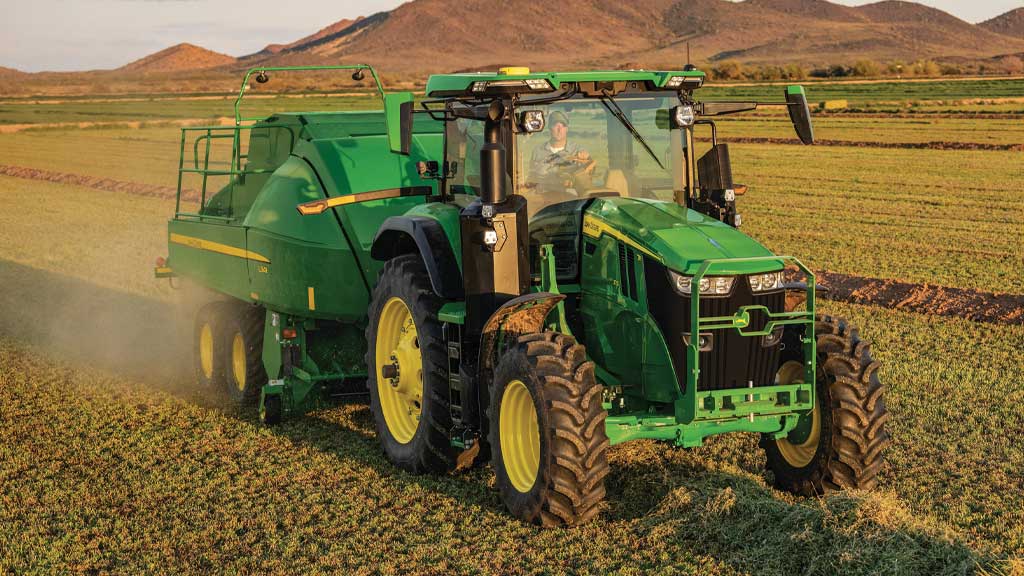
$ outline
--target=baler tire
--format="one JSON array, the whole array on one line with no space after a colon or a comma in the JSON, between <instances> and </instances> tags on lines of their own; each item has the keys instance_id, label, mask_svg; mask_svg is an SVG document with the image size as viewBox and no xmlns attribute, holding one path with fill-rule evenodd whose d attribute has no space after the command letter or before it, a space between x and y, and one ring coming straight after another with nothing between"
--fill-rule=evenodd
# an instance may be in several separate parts
<instances>
[{"instance_id":1,"label":"baler tire","mask_svg":"<svg viewBox=\"0 0 1024 576\"><path fill-rule=\"evenodd\" d=\"M599 515L606 493L604 480L609 471L606 452L609 445L605 427L607 413L602 404L603 387L595 380L593 363L587 360L585 350L573 337L555 332L541 332L521 336L516 345L503 354L496 366L489 396L490 444L496 483L506 508L519 519L547 527L585 524ZM509 451L512 459L520 439L508 429L515 426L516 404L523 405L522 391L514 392L520 384L524 386L536 411L537 443L537 469L531 486L525 491L516 486L517 482L526 487L531 477L529 473L523 476L521 465L506 465L504 452ZM510 417L503 435L502 402L510 402L506 416ZM501 445L503 437L508 439L506 446ZM533 457L532 448L526 452Z\"/></svg>"},{"instance_id":2,"label":"baler tire","mask_svg":"<svg viewBox=\"0 0 1024 576\"><path fill-rule=\"evenodd\" d=\"M263 407L260 413L260 419L263 424L267 426L274 426L280 423L283 417L283 408L282 399L280 394L273 394L265 397L263 401Z\"/></svg>"},{"instance_id":3,"label":"baler tire","mask_svg":"<svg viewBox=\"0 0 1024 576\"><path fill-rule=\"evenodd\" d=\"M225 320L224 343L224 363L225 369L224 390L232 402L238 405L249 406L256 404L263 386L269 381L263 363L262 355L266 314L262 308L245 305L236 305ZM242 364L236 367L234 363L236 352L234 348L236 336L241 339ZM239 374L244 379L239 383Z\"/></svg>"},{"instance_id":4,"label":"baler tire","mask_svg":"<svg viewBox=\"0 0 1024 576\"><path fill-rule=\"evenodd\" d=\"M224 323L226 315L230 308L227 302L215 301L204 305L197 311L194 323L193 336L193 347L194 369L197 382L205 389L211 389L219 393L223 386L226 377L223 352L224 342ZM204 335L204 329L209 331ZM206 346L205 354L207 358L203 358Z\"/></svg>"},{"instance_id":5,"label":"baler tire","mask_svg":"<svg viewBox=\"0 0 1024 576\"><path fill-rule=\"evenodd\" d=\"M820 314L816 319L817 361L818 376L816 386L821 431L817 449L811 461L806 466L796 467L784 457L772 435L763 435L760 442L767 456L767 468L773 471L776 488L805 496L820 495L844 489L870 490L877 485L877 476L884 463L884 452L892 441L884 428L889 416L883 396L884 388L876 375L880 364L872 358L869 343L860 339L858 331L844 319ZM791 359L784 355L781 364Z\"/></svg>"},{"instance_id":6,"label":"baler tire","mask_svg":"<svg viewBox=\"0 0 1024 576\"><path fill-rule=\"evenodd\" d=\"M374 417L376 431L384 453L395 466L411 474L446 473L456 468L457 450L451 445L450 432L452 425L449 394L447 346L442 335L442 326L437 314L444 302L433 292L426 268L418 254L406 254L395 257L385 263L373 292L366 331L367 345L366 365L368 370L367 386L370 394L370 407ZM415 324L418 348L421 356L422 390L419 419L411 438L403 443L398 441L389 428L382 405L378 383L380 369L376 365L376 348L378 327L385 305L397 296L406 306Z\"/></svg>"}]
</instances>

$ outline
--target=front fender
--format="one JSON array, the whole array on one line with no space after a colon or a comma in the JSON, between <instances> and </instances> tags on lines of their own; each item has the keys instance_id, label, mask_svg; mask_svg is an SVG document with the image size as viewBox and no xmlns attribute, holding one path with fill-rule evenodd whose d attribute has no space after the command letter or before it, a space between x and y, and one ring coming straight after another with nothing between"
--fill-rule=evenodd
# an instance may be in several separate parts
<instances>
[{"instance_id":1,"label":"front fender","mask_svg":"<svg viewBox=\"0 0 1024 576\"><path fill-rule=\"evenodd\" d=\"M370 250L370 256L377 260L385 261L403 254L418 253L426 267L433 290L440 297L447 300L455 300L463 298L464 292L461 273L449 240L441 224L435 219L417 216L393 216L384 221L377 233Z\"/></svg>"},{"instance_id":2,"label":"front fender","mask_svg":"<svg viewBox=\"0 0 1024 576\"><path fill-rule=\"evenodd\" d=\"M553 308L564 299L565 295L546 292L536 292L517 297L507 302L494 312L485 324L482 331L478 374L485 377L492 371L498 357L513 344L522 335L542 331L544 326L544 321Z\"/></svg>"}]
</instances>

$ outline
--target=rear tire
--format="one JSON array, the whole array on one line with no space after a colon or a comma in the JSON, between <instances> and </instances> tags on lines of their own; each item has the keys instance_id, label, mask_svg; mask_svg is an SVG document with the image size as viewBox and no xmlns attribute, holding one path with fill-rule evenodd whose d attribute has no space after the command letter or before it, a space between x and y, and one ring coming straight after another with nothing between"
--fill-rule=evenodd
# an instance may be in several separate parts
<instances>
[{"instance_id":1,"label":"rear tire","mask_svg":"<svg viewBox=\"0 0 1024 576\"><path fill-rule=\"evenodd\" d=\"M593 362L587 361L584 348L570 336L551 332L523 335L518 343L502 356L495 370L490 396L489 422L492 463L503 502L511 513L522 520L548 526L577 525L592 520L599 513L605 494L604 479L609 470L605 453L609 445L605 427L607 413L602 405L602 387L595 380Z\"/></svg>"},{"instance_id":2,"label":"rear tire","mask_svg":"<svg viewBox=\"0 0 1024 576\"><path fill-rule=\"evenodd\" d=\"M877 475L883 465L885 448L892 442L884 427L889 416L883 396L884 388L877 376L878 363L872 359L869 343L860 339L858 331L843 319L823 315L818 317L815 328L817 340L817 405L809 423L810 434L791 433L790 438L778 440L763 434L761 442L767 457L767 468L773 471L777 488L805 496L820 494L846 489L873 489L877 484ZM787 353L795 349L795 354L783 354L779 374L785 373L788 364L800 363L800 372L802 377L802 357L797 339L792 339L794 344L787 346Z\"/></svg>"},{"instance_id":3,"label":"rear tire","mask_svg":"<svg viewBox=\"0 0 1024 576\"><path fill-rule=\"evenodd\" d=\"M265 320L265 313L262 308L247 306L237 306L232 310L225 322L223 363L225 372L224 389L229 397L234 403L242 405L254 405L263 387L269 381L262 360L262 355Z\"/></svg>"},{"instance_id":4,"label":"rear tire","mask_svg":"<svg viewBox=\"0 0 1024 576\"><path fill-rule=\"evenodd\" d=\"M274 394L263 397L263 405L260 414L260 419L263 424L269 426L273 426L278 424L282 421L283 411L282 399L280 394Z\"/></svg>"},{"instance_id":5,"label":"rear tire","mask_svg":"<svg viewBox=\"0 0 1024 576\"><path fill-rule=\"evenodd\" d=\"M220 301L208 303L200 308L196 314L193 333L193 346L194 368L196 379L202 387L219 391L223 387L225 378L224 363L224 323L228 310L228 303Z\"/></svg>"},{"instance_id":6,"label":"rear tire","mask_svg":"<svg viewBox=\"0 0 1024 576\"><path fill-rule=\"evenodd\" d=\"M442 329L437 313L443 302L433 293L426 268L417 254L406 254L388 261L382 270L369 309L369 322L366 330L369 401L382 449L394 465L412 474L445 473L455 468L457 454L448 437L452 426L447 375L447 347L442 337Z\"/></svg>"}]
</instances>

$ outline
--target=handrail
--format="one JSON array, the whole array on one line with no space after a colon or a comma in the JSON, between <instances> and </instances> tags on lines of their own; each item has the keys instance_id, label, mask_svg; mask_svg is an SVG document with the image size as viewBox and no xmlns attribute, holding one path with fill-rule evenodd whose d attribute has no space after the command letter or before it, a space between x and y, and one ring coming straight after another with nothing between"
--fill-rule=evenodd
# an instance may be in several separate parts
<instances>
[{"instance_id":1,"label":"handrail","mask_svg":"<svg viewBox=\"0 0 1024 576\"><path fill-rule=\"evenodd\" d=\"M187 126L181 127L181 140L179 154L178 180L175 210L175 217L192 215L193 214L181 211L181 194L184 182L183 178L185 174L197 174L202 176L202 182L199 201L199 211L205 206L208 187L208 176L240 176L273 173L271 169L254 169L242 166L242 160L248 158L248 154L241 154L240 135L242 130L267 129L286 130L291 141L289 147L293 146L296 138L295 131L291 126L260 126L254 125L233 125ZM215 162L210 159L212 141L217 139L232 140L231 159L227 162L228 168L210 169L210 163L221 165L226 163L219 160ZM188 133L200 133L193 142L193 158L192 167L187 167L184 158ZM204 154L200 157L200 145L204 144ZM201 217L216 219L221 218L211 215L205 215Z\"/></svg>"},{"instance_id":2,"label":"handrail","mask_svg":"<svg viewBox=\"0 0 1024 576\"><path fill-rule=\"evenodd\" d=\"M240 113L240 104L244 97L249 80L253 73L262 73L274 71L307 71L330 70L368 70L373 78L377 89L383 102L384 96L384 91L383 86L375 70L372 66L365 64L355 64L353 65L309 66L256 67L250 68L246 73L242 82L239 94L234 103L235 119L236 126L242 122L263 119L259 117L243 118Z\"/></svg>"}]
</instances>

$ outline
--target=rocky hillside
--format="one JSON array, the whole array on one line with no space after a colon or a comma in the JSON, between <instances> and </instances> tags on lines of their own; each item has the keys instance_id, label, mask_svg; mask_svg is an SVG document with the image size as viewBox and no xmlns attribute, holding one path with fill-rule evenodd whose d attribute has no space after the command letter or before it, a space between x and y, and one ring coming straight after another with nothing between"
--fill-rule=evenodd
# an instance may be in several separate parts
<instances>
[{"instance_id":1,"label":"rocky hillside","mask_svg":"<svg viewBox=\"0 0 1024 576\"><path fill-rule=\"evenodd\" d=\"M122 72L151 73L164 73L213 68L231 65L238 61L234 57L216 52L188 43L183 43L168 48L130 63L117 70Z\"/></svg>"}]
</instances>

